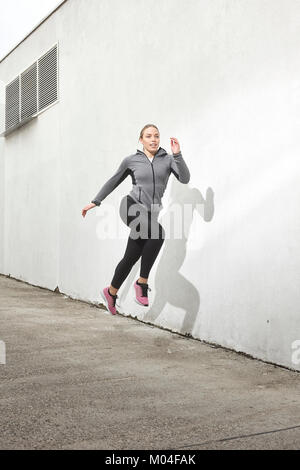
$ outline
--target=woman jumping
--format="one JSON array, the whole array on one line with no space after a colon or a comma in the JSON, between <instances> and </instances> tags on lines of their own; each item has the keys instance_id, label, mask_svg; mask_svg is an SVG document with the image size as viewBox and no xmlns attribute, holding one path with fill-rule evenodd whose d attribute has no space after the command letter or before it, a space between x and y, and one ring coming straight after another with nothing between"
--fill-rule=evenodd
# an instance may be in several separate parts
<instances>
[{"instance_id":1,"label":"woman jumping","mask_svg":"<svg viewBox=\"0 0 300 470\"><path fill-rule=\"evenodd\" d=\"M117 292L136 262L141 256L140 276L134 283L136 300L140 305L148 306L148 290L152 290L147 283L150 271L157 257L165 238L165 231L157 219L159 213L163 207L161 200L167 185L169 176L172 172L178 181L186 185L190 179L190 173L181 153L179 143L175 137L171 137L171 144L172 156L159 146L160 136L157 126L148 124L141 130L139 140L143 145L143 152L137 148L137 152L124 158L116 172L104 185L93 200L81 211L84 218L87 211L100 204L127 176L131 175L133 187L128 195L123 196L120 206L120 215L125 224L131 228L123 258L117 265L110 285L104 288L101 293L107 307L112 314L116 314L116 306Z\"/></svg>"}]
</instances>

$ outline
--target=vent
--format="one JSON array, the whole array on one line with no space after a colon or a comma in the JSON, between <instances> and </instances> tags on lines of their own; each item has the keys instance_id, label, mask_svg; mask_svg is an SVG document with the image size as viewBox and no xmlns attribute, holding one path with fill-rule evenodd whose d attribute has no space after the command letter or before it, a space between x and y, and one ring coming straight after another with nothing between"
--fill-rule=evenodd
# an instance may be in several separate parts
<instances>
[{"instance_id":1,"label":"vent","mask_svg":"<svg viewBox=\"0 0 300 470\"><path fill-rule=\"evenodd\" d=\"M35 62L31 67L21 74L21 121L31 116L37 112L37 65Z\"/></svg>"},{"instance_id":2,"label":"vent","mask_svg":"<svg viewBox=\"0 0 300 470\"><path fill-rule=\"evenodd\" d=\"M19 123L19 108L20 104L19 93L19 76L11 82L6 86L6 97L5 95L6 100L5 121L5 129L9 129L15 126Z\"/></svg>"},{"instance_id":3,"label":"vent","mask_svg":"<svg viewBox=\"0 0 300 470\"><path fill-rule=\"evenodd\" d=\"M52 103L57 100L57 49L57 45L56 45L42 57L38 61L38 109L39 111L45 108Z\"/></svg>"},{"instance_id":4,"label":"vent","mask_svg":"<svg viewBox=\"0 0 300 470\"><path fill-rule=\"evenodd\" d=\"M1 108L0 117L0 135L3 136L8 134L14 130L37 116L39 112L48 107L58 99L58 42L54 46L7 85L2 84L3 95L5 96L5 103L0 103Z\"/></svg>"}]
</instances>

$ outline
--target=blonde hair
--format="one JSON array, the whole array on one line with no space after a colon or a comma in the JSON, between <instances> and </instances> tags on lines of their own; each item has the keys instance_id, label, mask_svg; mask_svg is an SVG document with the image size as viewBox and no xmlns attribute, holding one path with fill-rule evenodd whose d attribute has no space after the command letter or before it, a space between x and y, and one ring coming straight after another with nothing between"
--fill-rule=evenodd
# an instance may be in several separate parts
<instances>
[{"instance_id":1,"label":"blonde hair","mask_svg":"<svg viewBox=\"0 0 300 470\"><path fill-rule=\"evenodd\" d=\"M149 127L153 127L157 129L158 133L159 131L159 130L157 126L153 124L148 124L144 126L140 133L140 138L143 138L143 134L145 130Z\"/></svg>"}]
</instances>

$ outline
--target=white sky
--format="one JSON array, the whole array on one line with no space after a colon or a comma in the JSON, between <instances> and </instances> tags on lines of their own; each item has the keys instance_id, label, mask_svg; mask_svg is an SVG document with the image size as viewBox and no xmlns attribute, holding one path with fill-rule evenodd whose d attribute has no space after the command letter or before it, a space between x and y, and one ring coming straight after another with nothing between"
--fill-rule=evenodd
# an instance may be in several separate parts
<instances>
[{"instance_id":1,"label":"white sky","mask_svg":"<svg viewBox=\"0 0 300 470\"><path fill-rule=\"evenodd\" d=\"M0 0L0 60L17 44L48 14L55 9L56 6L62 2L62 0Z\"/></svg>"}]
</instances>

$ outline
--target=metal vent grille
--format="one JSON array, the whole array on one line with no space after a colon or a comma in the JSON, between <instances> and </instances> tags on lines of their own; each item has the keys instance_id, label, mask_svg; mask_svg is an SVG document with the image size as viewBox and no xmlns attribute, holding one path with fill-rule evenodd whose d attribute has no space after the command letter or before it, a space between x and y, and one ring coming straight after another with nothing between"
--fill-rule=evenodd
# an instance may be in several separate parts
<instances>
[{"instance_id":1,"label":"metal vent grille","mask_svg":"<svg viewBox=\"0 0 300 470\"><path fill-rule=\"evenodd\" d=\"M19 123L19 108L20 104L19 91L19 77L17 77L9 83L6 87L6 98L5 121L5 129L9 129L13 127Z\"/></svg>"},{"instance_id":2,"label":"metal vent grille","mask_svg":"<svg viewBox=\"0 0 300 470\"><path fill-rule=\"evenodd\" d=\"M54 46L28 67L7 85L0 81L0 136L5 136L12 132L17 128L23 125L27 122L37 117L40 111L42 111L53 103L58 101L58 41Z\"/></svg>"},{"instance_id":3,"label":"metal vent grille","mask_svg":"<svg viewBox=\"0 0 300 470\"><path fill-rule=\"evenodd\" d=\"M38 60L38 109L39 111L43 109L52 103L57 100L57 96L58 92L57 88L57 44L54 47Z\"/></svg>"},{"instance_id":4,"label":"metal vent grille","mask_svg":"<svg viewBox=\"0 0 300 470\"><path fill-rule=\"evenodd\" d=\"M37 63L35 62L31 67L21 74L21 120L31 116L37 112Z\"/></svg>"}]
</instances>

